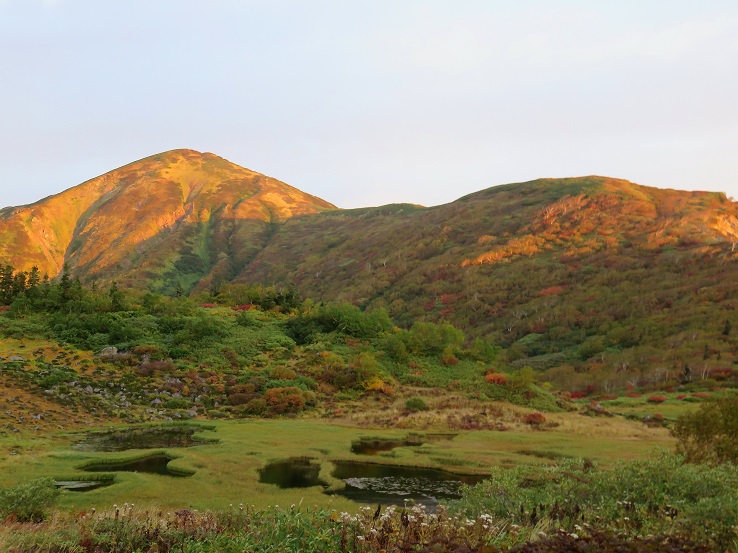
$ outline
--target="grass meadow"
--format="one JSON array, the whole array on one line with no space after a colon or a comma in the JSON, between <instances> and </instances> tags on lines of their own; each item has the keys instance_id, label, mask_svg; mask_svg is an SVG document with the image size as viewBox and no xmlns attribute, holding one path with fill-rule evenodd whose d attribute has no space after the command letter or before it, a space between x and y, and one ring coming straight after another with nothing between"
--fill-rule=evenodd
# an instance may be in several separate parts
<instances>
[{"instance_id":1,"label":"grass meadow","mask_svg":"<svg viewBox=\"0 0 738 553\"><path fill-rule=\"evenodd\" d=\"M320 476L333 489L340 489L342 482L331 477L331 461L361 459L380 463L433 467L464 473L487 473L492 466L510 467L527 464L549 463L562 458L589 458L606 469L620 460L649 457L658 449L673 450L673 440L664 428L648 428L641 424L620 419L595 419L571 413L562 413L550 416L558 426L549 430L461 431L452 439L435 441L416 447L402 447L374 456L357 455L350 451L352 441L364 436L383 438L405 438L408 431L367 429L315 420L208 421L216 430L202 430L205 438L217 438L220 442L188 448L167 448L165 452L177 458L170 463L171 467L194 471L194 476L183 478L132 472L116 472L114 485L86 492L63 492L59 504L61 510L81 510L107 508L114 504L134 503L142 506L218 510L242 503L260 508L298 504L356 512L358 505L341 497L325 493L322 487L283 489L259 482L259 469L268 463L293 457L309 457L322 464ZM80 451L70 448L77 438L74 433L61 433L50 437L14 436L0 439L3 470L0 474L0 486L7 486L38 477L65 479L100 474L82 472L77 467L89 462L133 459L151 451L135 450L108 453Z\"/></svg>"}]
</instances>

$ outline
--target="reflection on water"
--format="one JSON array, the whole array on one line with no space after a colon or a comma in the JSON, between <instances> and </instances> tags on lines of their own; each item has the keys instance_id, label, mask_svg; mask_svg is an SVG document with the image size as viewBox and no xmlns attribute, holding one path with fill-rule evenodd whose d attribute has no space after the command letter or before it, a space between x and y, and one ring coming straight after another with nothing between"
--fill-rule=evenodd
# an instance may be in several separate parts
<instances>
[{"instance_id":1,"label":"reflection on water","mask_svg":"<svg viewBox=\"0 0 738 553\"><path fill-rule=\"evenodd\" d=\"M112 478L105 480L63 480L55 481L55 486L58 488L70 491L79 492L84 492L111 485L113 482Z\"/></svg>"},{"instance_id":2,"label":"reflection on water","mask_svg":"<svg viewBox=\"0 0 738 553\"><path fill-rule=\"evenodd\" d=\"M376 455L382 452L389 451L397 447L408 447L421 445L425 442L419 442L404 440L394 440L362 439L352 443L351 452L356 454L371 455Z\"/></svg>"},{"instance_id":3,"label":"reflection on water","mask_svg":"<svg viewBox=\"0 0 738 553\"><path fill-rule=\"evenodd\" d=\"M460 475L437 469L384 465L368 463L336 462L333 476L345 481L346 487L337 493L349 499L362 503L402 505L408 501L424 505L430 509L434 509L440 499L459 499L462 484L473 485L487 478L482 475Z\"/></svg>"},{"instance_id":4,"label":"reflection on water","mask_svg":"<svg viewBox=\"0 0 738 553\"><path fill-rule=\"evenodd\" d=\"M415 447L423 445L428 442L434 442L453 439L456 435L451 433L422 434L410 433L403 439L394 439L372 438L363 437L356 441L352 442L351 452L356 454L371 455L376 455L382 452L386 452L398 447Z\"/></svg>"},{"instance_id":5,"label":"reflection on water","mask_svg":"<svg viewBox=\"0 0 738 553\"><path fill-rule=\"evenodd\" d=\"M189 425L179 425L175 426L149 427L135 427L105 431L99 431L86 433L83 438L71 447L77 450L111 452L133 449L152 449L182 447L182 448L217 442L217 440L194 437L195 433L204 430L214 430L213 426Z\"/></svg>"},{"instance_id":6,"label":"reflection on water","mask_svg":"<svg viewBox=\"0 0 738 553\"><path fill-rule=\"evenodd\" d=\"M407 501L424 505L432 512L438 504L439 500L458 499L461 495L461 486L477 484L488 477L484 475L466 475L453 473L438 469L344 461L335 461L332 476L343 481L345 485L343 489L335 491L325 490L329 494L337 494L359 503L404 505ZM316 486L328 487L328 483L319 478L321 465L308 458L301 457L270 463L260 470L260 482L276 485L282 488L302 488Z\"/></svg>"}]
</instances>

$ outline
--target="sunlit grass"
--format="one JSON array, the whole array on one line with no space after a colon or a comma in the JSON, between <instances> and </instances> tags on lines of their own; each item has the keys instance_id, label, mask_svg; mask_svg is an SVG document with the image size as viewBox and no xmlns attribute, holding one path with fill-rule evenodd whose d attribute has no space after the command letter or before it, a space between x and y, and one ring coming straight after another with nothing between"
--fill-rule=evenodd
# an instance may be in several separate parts
<instances>
[{"instance_id":1,"label":"sunlit grass","mask_svg":"<svg viewBox=\"0 0 738 553\"><path fill-rule=\"evenodd\" d=\"M358 427L311 420L214 421L215 433L208 432L206 436L220 439L218 443L185 448L168 448L166 452L178 457L169 466L196 472L192 477L180 478L132 472L117 472L115 485L86 492L64 492L60 504L61 509L86 509L127 502L173 508L221 509L232 503L246 503L261 508L277 504L285 506L302 500L305 505L355 510L356 504L342 498L323 493L323 488L280 489L272 485L259 483L259 470L269 462L303 456L314 458L321 466L321 476L334 490L343 484L331 477L333 460L363 459L381 463L436 467L458 472L483 473L494 465L508 466L549 462L561 457L581 457L593 459L606 468L620 460L648 456L655 447L672 449L673 441L664 428L648 428L641 424L620 419L594 419L575 414L557 414L550 418L560 425L549 430L461 431L452 439L435 441L419 447L402 447L375 457L359 456L350 452L351 442L369 434L375 437L403 439L407 431L373 429L369 432ZM33 436L4 438L0 442L3 450L19 453L3 455L0 485L5 486L36 477L86 475L76 467L94 460L135 458L151 451L139 450L111 453L82 452L70 449L74 437L66 434L38 443Z\"/></svg>"}]
</instances>

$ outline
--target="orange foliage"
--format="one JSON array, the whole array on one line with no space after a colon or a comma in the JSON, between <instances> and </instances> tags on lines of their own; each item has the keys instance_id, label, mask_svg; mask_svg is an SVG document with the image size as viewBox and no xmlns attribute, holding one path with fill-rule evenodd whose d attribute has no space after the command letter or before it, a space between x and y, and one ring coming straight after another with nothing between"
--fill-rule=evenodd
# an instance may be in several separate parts
<instances>
[{"instance_id":1,"label":"orange foliage","mask_svg":"<svg viewBox=\"0 0 738 553\"><path fill-rule=\"evenodd\" d=\"M538 293L539 296L545 296L556 295L561 293L567 288L564 286L558 285L542 289Z\"/></svg>"},{"instance_id":2,"label":"orange foliage","mask_svg":"<svg viewBox=\"0 0 738 553\"><path fill-rule=\"evenodd\" d=\"M506 384L507 380L507 376L503 374L497 373L490 373L485 376L485 382L493 384L502 385Z\"/></svg>"}]
</instances>

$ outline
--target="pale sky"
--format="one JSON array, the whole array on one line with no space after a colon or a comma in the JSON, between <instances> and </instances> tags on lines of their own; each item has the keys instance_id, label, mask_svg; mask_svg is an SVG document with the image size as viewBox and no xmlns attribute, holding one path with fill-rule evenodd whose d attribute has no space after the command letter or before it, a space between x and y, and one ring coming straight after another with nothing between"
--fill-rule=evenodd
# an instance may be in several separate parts
<instances>
[{"instance_id":1,"label":"pale sky","mask_svg":"<svg viewBox=\"0 0 738 553\"><path fill-rule=\"evenodd\" d=\"M30 203L150 154L181 147L211 152L347 208L403 202L437 205L494 185L546 177L606 175L658 187L723 191L738 199L738 2L731 0L0 0L0 206Z\"/></svg>"}]
</instances>

